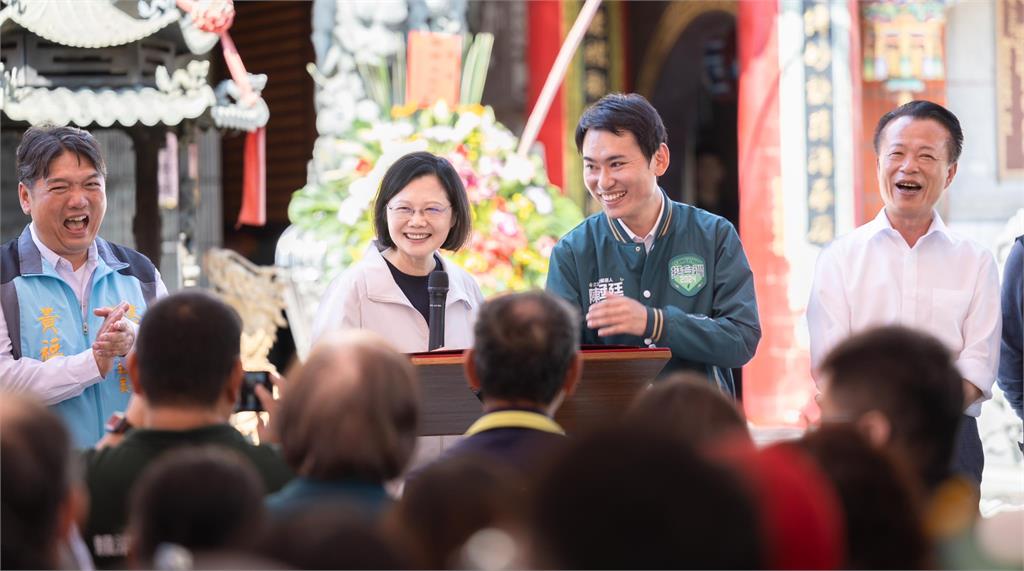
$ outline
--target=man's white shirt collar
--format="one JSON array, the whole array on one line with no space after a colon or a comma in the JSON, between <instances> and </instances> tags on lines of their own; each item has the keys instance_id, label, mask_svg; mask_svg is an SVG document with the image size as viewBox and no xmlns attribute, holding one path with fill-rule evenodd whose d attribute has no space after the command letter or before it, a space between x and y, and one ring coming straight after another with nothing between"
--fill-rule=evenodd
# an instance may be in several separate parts
<instances>
[{"instance_id":1,"label":"man's white shirt collar","mask_svg":"<svg viewBox=\"0 0 1024 571\"><path fill-rule=\"evenodd\" d=\"M51 265L57 270L59 262L63 261L67 266L70 271L74 271L73 266L69 260L60 256L45 245L39 238L36 231L34 221L29 226L31 236L34 243L44 259L51 263ZM92 265L97 261L98 255L98 248L94 240L88 250L86 265Z\"/></svg>"},{"instance_id":2,"label":"man's white shirt collar","mask_svg":"<svg viewBox=\"0 0 1024 571\"><path fill-rule=\"evenodd\" d=\"M665 201L662 200L658 216L654 224L649 232L645 237L641 238L631 230L628 226L622 219L618 219L621 225L633 242L638 243L643 243L647 251L649 252L653 246L655 236L660 224L661 219L664 214Z\"/></svg>"},{"instance_id":3,"label":"man's white shirt collar","mask_svg":"<svg viewBox=\"0 0 1024 571\"><path fill-rule=\"evenodd\" d=\"M885 207L883 207L869 224L872 229L871 236L884 232L892 236L899 237L902 241L902 237L899 233L892 225L886 213ZM933 233L939 233L951 242L955 241L954 237L948 227L942 219L937 210L933 210L933 217L930 226L922 238L923 239Z\"/></svg>"}]
</instances>

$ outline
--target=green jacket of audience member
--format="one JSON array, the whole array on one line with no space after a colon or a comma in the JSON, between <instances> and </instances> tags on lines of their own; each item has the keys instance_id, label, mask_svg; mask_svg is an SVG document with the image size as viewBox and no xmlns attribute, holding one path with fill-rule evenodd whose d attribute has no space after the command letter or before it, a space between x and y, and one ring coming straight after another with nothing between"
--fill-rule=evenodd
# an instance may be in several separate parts
<instances>
[{"instance_id":1,"label":"green jacket of audience member","mask_svg":"<svg viewBox=\"0 0 1024 571\"><path fill-rule=\"evenodd\" d=\"M85 478L90 494L90 514L82 535L98 568L122 567L129 544L124 530L128 522L129 500L133 486L146 467L164 452L184 446L221 446L238 452L250 460L263 480L266 493L275 492L292 478L292 472L278 452L268 445L256 446L247 441L244 436L229 424L219 424L188 430L179 431L136 429L129 431L118 446L84 452Z\"/></svg>"},{"instance_id":2,"label":"green jacket of audience member","mask_svg":"<svg viewBox=\"0 0 1024 571\"><path fill-rule=\"evenodd\" d=\"M642 243L633 242L619 220L611 220L602 212L591 216L563 237L552 251L546 288L580 308L584 318L590 306L610 295L624 295L648 306L647 327L644 336L618 335L601 338L583 322L581 341L585 344L614 344L671 348L672 358L662 373L683 369L702 371L723 391L734 394L735 390L731 369L746 364L753 355L761 335L752 274L737 233L726 219L697 208L670 200L663 192L663 208L655 233L654 244L649 254Z\"/></svg>"}]
</instances>

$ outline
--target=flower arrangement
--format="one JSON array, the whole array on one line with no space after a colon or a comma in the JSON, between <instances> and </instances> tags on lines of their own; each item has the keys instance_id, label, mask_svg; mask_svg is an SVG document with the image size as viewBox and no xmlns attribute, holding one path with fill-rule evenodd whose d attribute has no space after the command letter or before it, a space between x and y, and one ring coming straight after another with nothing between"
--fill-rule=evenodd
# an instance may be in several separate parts
<instances>
[{"instance_id":1,"label":"flower arrangement","mask_svg":"<svg viewBox=\"0 0 1024 571\"><path fill-rule=\"evenodd\" d=\"M333 140L336 169L328 172L321 183L308 185L294 193L289 208L290 221L325 243L328 254L323 261L324 278L328 280L361 257L373 236L372 204L385 171L400 157L413 151L430 151L451 161L467 189L473 220L473 231L468 245L450 257L475 277L485 294L543 286L551 250L558 238L584 218L580 208L549 182L540 157L516 155L517 138L495 119L492 108L470 103L450 109L443 101L425 109L402 105L392 107L388 118L364 117L355 121L347 136Z\"/></svg>"}]
</instances>

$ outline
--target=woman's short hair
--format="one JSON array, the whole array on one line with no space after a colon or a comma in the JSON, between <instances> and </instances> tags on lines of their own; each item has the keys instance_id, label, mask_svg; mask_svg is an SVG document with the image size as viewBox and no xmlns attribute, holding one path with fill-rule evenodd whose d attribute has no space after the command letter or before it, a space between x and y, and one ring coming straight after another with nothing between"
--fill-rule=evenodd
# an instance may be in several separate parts
<instances>
[{"instance_id":1,"label":"woman's short hair","mask_svg":"<svg viewBox=\"0 0 1024 571\"><path fill-rule=\"evenodd\" d=\"M626 414L627 419L642 425L654 424L684 440L695 447L700 448L722 438L741 438L750 441L750 434L743 414L733 401L710 384L704 376L693 372L677 372L656 383L636 397Z\"/></svg>"},{"instance_id":2,"label":"woman's short hair","mask_svg":"<svg viewBox=\"0 0 1024 571\"><path fill-rule=\"evenodd\" d=\"M452 251L460 249L469 239L472 229L471 212L467 194L463 182L454 168L448 160L428 152L415 152L403 156L388 168L382 180L374 205L374 224L376 236L379 245L386 248L396 247L388 231L387 216L387 204L413 181L424 176L435 175L444 189L451 206L454 224L450 230L441 248Z\"/></svg>"},{"instance_id":3,"label":"woman's short hair","mask_svg":"<svg viewBox=\"0 0 1024 571\"><path fill-rule=\"evenodd\" d=\"M408 358L391 348L383 338L367 331L346 331L324 337L314 348L309 358L283 397L278 415L281 444L285 459L300 475L321 480L353 480L379 483L395 478L403 472L414 450L419 414L418 385L414 370Z\"/></svg>"}]
</instances>

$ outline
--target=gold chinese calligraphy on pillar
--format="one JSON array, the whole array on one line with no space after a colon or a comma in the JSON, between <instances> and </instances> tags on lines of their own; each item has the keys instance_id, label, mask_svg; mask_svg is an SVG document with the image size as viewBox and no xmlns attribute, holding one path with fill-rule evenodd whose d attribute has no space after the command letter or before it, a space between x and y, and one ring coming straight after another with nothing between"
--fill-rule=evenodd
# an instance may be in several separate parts
<instances>
[{"instance_id":1,"label":"gold chinese calligraphy on pillar","mask_svg":"<svg viewBox=\"0 0 1024 571\"><path fill-rule=\"evenodd\" d=\"M835 186L833 144L834 140L833 119L834 105L833 100L831 22L828 4L807 0L803 3L804 37L803 64L804 68L806 113L805 134L806 138L807 200L808 218L807 239L812 244L823 245L831 241L835 233Z\"/></svg>"},{"instance_id":2,"label":"gold chinese calligraphy on pillar","mask_svg":"<svg viewBox=\"0 0 1024 571\"><path fill-rule=\"evenodd\" d=\"M564 93L565 101L565 115L568 119L568 127L565 131L565 141L563 159L565 176L564 187L571 196L595 208L595 203L586 200L582 174L582 162L576 150L574 140L575 122L586 107L610 92L619 92L625 90L624 13L626 8L622 2L604 2L599 7L585 34L566 76ZM582 0L561 0L565 4L563 31L571 28L583 4Z\"/></svg>"}]
</instances>

